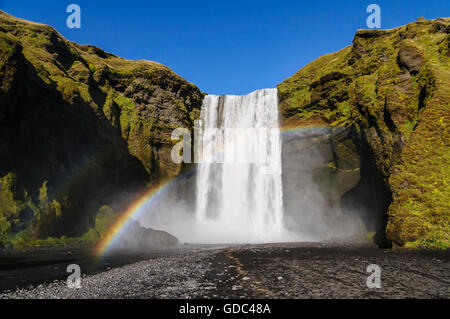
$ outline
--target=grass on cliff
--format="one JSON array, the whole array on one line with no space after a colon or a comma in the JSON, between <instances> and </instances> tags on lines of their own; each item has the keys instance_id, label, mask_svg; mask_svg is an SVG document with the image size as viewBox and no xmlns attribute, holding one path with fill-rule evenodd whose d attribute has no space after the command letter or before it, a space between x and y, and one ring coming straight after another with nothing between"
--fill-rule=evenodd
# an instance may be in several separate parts
<instances>
[{"instance_id":1,"label":"grass on cliff","mask_svg":"<svg viewBox=\"0 0 450 319\"><path fill-rule=\"evenodd\" d=\"M0 247L2 246L8 249L17 250L42 247L66 247L87 246L91 246L96 244L105 236L109 229L116 220L118 216L110 206L102 206L98 212L95 219L95 226L90 228L87 232L78 237L69 237L65 236L57 237L49 237L44 239L36 238L31 234L30 229L23 230L17 233L2 232L0 236ZM4 230L2 227L2 218L0 215L0 230Z\"/></svg>"},{"instance_id":2,"label":"grass on cliff","mask_svg":"<svg viewBox=\"0 0 450 319\"><path fill-rule=\"evenodd\" d=\"M442 63L448 66L450 65L450 58L442 55L437 51L437 47L430 48L429 39L417 42L427 53L429 67L435 82L435 89L432 97L428 99L426 106L419 116L418 126L411 134L409 141L403 152L401 161L394 169L390 182L395 190L395 200L389 211L390 217L393 221L389 227L397 226L402 232L406 247L419 247L450 248L450 203L449 199L450 189L450 118L447 113L450 108L450 70L441 67Z\"/></svg>"},{"instance_id":3,"label":"grass on cliff","mask_svg":"<svg viewBox=\"0 0 450 319\"><path fill-rule=\"evenodd\" d=\"M397 244L407 247L448 248L450 244L450 214L449 187L450 139L448 114L450 97L450 36L448 32L450 22L449 18L436 21L417 22L395 29L384 31L360 31L355 37L353 45L335 53L324 56L309 64L278 86L281 101L280 106L285 118L284 126L300 126L318 123L325 125L346 127L352 125L367 132L371 136L377 137L372 145L378 170L384 175L393 193L393 201L389 208L387 234ZM401 45L415 47L424 58L425 62L418 74L412 74L408 77L398 63L397 57ZM324 85L326 90L316 103L312 102L313 83L335 72L343 74L352 80L347 87L348 99L335 104L332 97L339 96L343 89L341 80L332 80ZM401 154L395 144L404 143Z\"/></svg>"},{"instance_id":4,"label":"grass on cliff","mask_svg":"<svg viewBox=\"0 0 450 319\"><path fill-rule=\"evenodd\" d=\"M110 206L102 206L96 215L94 226L85 233L79 237L66 237L68 236L42 238L41 233L45 233L45 228L55 220L62 217L62 203L48 197L47 190L47 182L44 182L39 192L39 203L35 204L28 196L25 190L21 189L19 185L15 174L10 173L0 179L0 248L17 249L36 247L70 246L91 245L96 244L106 233L118 216ZM31 213L27 221L23 221L23 215L25 211Z\"/></svg>"}]
</instances>

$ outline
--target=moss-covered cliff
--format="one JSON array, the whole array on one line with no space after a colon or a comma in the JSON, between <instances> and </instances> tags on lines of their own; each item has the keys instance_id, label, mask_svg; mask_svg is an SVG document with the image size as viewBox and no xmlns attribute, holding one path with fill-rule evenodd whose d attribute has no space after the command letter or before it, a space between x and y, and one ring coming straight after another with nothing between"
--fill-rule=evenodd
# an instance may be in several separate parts
<instances>
[{"instance_id":1,"label":"moss-covered cliff","mask_svg":"<svg viewBox=\"0 0 450 319\"><path fill-rule=\"evenodd\" d=\"M363 201L368 210L374 208L377 214L383 214L387 238L398 246L450 247L450 150L449 117L450 99L450 18L429 21L419 21L393 30L360 30L356 34L352 45L338 52L324 56L307 65L296 74L279 85L280 107L285 128L312 126L327 127L333 155L329 164L333 167L335 180L342 181L352 172L360 170L361 177L356 187L352 177L347 185L341 185L346 192L341 198L341 205L351 205L352 201Z\"/></svg>"},{"instance_id":2,"label":"moss-covered cliff","mask_svg":"<svg viewBox=\"0 0 450 319\"><path fill-rule=\"evenodd\" d=\"M38 238L66 235L79 235L93 225L96 213L102 205L120 202L120 194L134 191L165 178L177 175L182 167L170 160L172 130L177 127L192 127L192 121L199 113L203 95L196 86L192 85L163 65L148 61L128 61L89 45L79 45L65 39L51 27L18 19L0 11L0 240L9 234L27 230L29 235Z\"/></svg>"},{"instance_id":3,"label":"moss-covered cliff","mask_svg":"<svg viewBox=\"0 0 450 319\"><path fill-rule=\"evenodd\" d=\"M169 159L172 147L171 134L175 127L191 128L200 111L203 95L199 90L164 66L151 61L128 61L89 45L79 45L65 39L51 27L18 19L0 11L0 244L54 236L78 236L83 233L86 240L97 239L103 231L96 224L110 215L96 212L104 205L111 205L119 211L129 198L129 194L148 185L179 174L182 167ZM305 191L306 183L295 175L307 173L325 195L322 210L329 227L333 227L354 217L352 211L365 211L364 222L375 221L369 230L377 233L376 240L381 244L392 242L398 246L446 247L450 246L450 167L449 135L450 83L450 18L427 21L419 21L393 30L362 30L357 32L352 45L338 52L321 57L278 86L281 112L284 129L312 127L312 130L295 130L283 140L283 166L286 212L294 214L299 209L298 192ZM310 158L314 158L300 167L298 161Z\"/></svg>"}]
</instances>

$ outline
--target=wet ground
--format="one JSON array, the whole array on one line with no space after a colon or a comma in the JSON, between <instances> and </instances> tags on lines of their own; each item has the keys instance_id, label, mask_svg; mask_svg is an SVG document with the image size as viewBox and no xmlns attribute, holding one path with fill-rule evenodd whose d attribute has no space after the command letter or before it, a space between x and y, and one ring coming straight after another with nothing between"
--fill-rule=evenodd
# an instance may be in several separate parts
<instances>
[{"instance_id":1,"label":"wet ground","mask_svg":"<svg viewBox=\"0 0 450 319\"><path fill-rule=\"evenodd\" d=\"M282 244L250 245L218 249L186 248L191 250L166 252L161 251L159 256L154 255L149 259L127 265L110 265L107 271L104 265L82 279L82 287L78 289L71 289L67 287L65 279L27 289L22 289L0 293L0 298L450 298L450 251L405 251L381 250L373 246L365 244ZM380 267L381 288L367 288L367 278L372 274L367 271L367 267L373 263ZM65 266L69 260L64 259L61 264L66 279ZM0 270L0 281L4 276L5 271ZM46 267L50 265L40 265L35 268ZM85 274L84 266L80 265Z\"/></svg>"}]
</instances>

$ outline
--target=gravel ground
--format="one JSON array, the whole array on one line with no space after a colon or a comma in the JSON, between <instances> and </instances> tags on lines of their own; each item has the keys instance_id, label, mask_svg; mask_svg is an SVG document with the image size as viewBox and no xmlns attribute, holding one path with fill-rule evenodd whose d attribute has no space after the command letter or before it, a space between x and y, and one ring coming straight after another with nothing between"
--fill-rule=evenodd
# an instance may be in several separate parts
<instances>
[{"instance_id":1,"label":"gravel ground","mask_svg":"<svg viewBox=\"0 0 450 319\"><path fill-rule=\"evenodd\" d=\"M116 268L98 274L82 277L80 290L68 288L65 281L55 281L49 284L44 284L31 289L20 289L0 294L0 299L10 298L25 299L31 298L46 299L77 298L75 299L118 298L189 298L210 288L202 283L202 279L209 268L210 252L196 252L144 261Z\"/></svg>"},{"instance_id":2,"label":"gravel ground","mask_svg":"<svg viewBox=\"0 0 450 319\"><path fill-rule=\"evenodd\" d=\"M450 251L401 251L383 250L365 245L360 246L354 245L291 245L283 244L279 245L253 246L237 248L229 251L233 258L239 265L237 273L243 284L244 294L235 294L234 297L289 298L443 298L450 299ZM366 283L368 277L372 274L367 272L367 265L376 264L381 268L381 289L369 289Z\"/></svg>"},{"instance_id":3,"label":"gravel ground","mask_svg":"<svg viewBox=\"0 0 450 319\"><path fill-rule=\"evenodd\" d=\"M0 294L0 298L446 298L450 298L450 251L402 251L382 250L366 245L304 244L273 244L271 245L252 245L230 248L195 252L144 261L84 277L81 289L68 289L65 282L59 281L29 289L21 289ZM378 264L381 269L381 289L369 289L366 285L367 277L371 274L366 272L369 264Z\"/></svg>"}]
</instances>

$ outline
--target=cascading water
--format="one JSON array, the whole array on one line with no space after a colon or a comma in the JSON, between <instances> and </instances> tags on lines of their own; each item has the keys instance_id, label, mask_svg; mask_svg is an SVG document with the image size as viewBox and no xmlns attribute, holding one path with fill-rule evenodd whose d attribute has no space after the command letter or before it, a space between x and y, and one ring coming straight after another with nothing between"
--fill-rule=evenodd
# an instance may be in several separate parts
<instances>
[{"instance_id":1,"label":"cascading water","mask_svg":"<svg viewBox=\"0 0 450 319\"><path fill-rule=\"evenodd\" d=\"M175 186L155 200L150 201L143 210L146 214L139 220L143 226L166 231L175 236L182 242L197 243L254 243L333 240L341 238L363 238L367 232L359 216L366 212L348 204L346 209L352 213L347 215L342 212L337 196L336 181L341 178L329 170L329 164L337 165L329 137L332 131L328 128L301 129L295 130L284 136L284 148L282 153L278 114L278 93L276 89L263 89L244 96L225 95L221 96L209 95L204 98L200 119L194 123L194 160L197 164L195 174L186 174L174 180ZM183 156L187 153L190 161L191 149L183 151ZM352 170L352 176L360 173ZM282 175L282 162L284 166L284 175ZM285 202L283 206L283 184Z\"/></svg>"},{"instance_id":2,"label":"cascading water","mask_svg":"<svg viewBox=\"0 0 450 319\"><path fill-rule=\"evenodd\" d=\"M200 138L197 151L200 159L197 170L197 186L196 219L200 226L211 229L210 241L241 242L258 242L281 241L286 233L283 224L283 211L281 169L281 145L278 118L278 101L276 89L263 89L244 96L221 96L209 95L204 98L201 114Z\"/></svg>"},{"instance_id":3,"label":"cascading water","mask_svg":"<svg viewBox=\"0 0 450 319\"><path fill-rule=\"evenodd\" d=\"M285 173L282 179L282 155L278 108L277 89L263 89L244 96L225 95L221 96L209 95L204 98L201 112L200 121L196 121L194 141L194 159L197 164L195 176L190 173L186 179L182 176L175 180L177 186L158 200L152 201L143 209L146 213L140 220L142 226L163 230L177 237L181 242L198 243L251 243L315 241L359 236L365 233L364 226L357 218L344 215L338 205L331 206L329 199L335 192L328 166L333 159L331 149L327 154L327 142L330 132L322 129L294 131L284 143L283 157ZM284 192L287 205L283 205L283 184L286 188ZM352 216L359 216L356 209Z\"/></svg>"}]
</instances>

